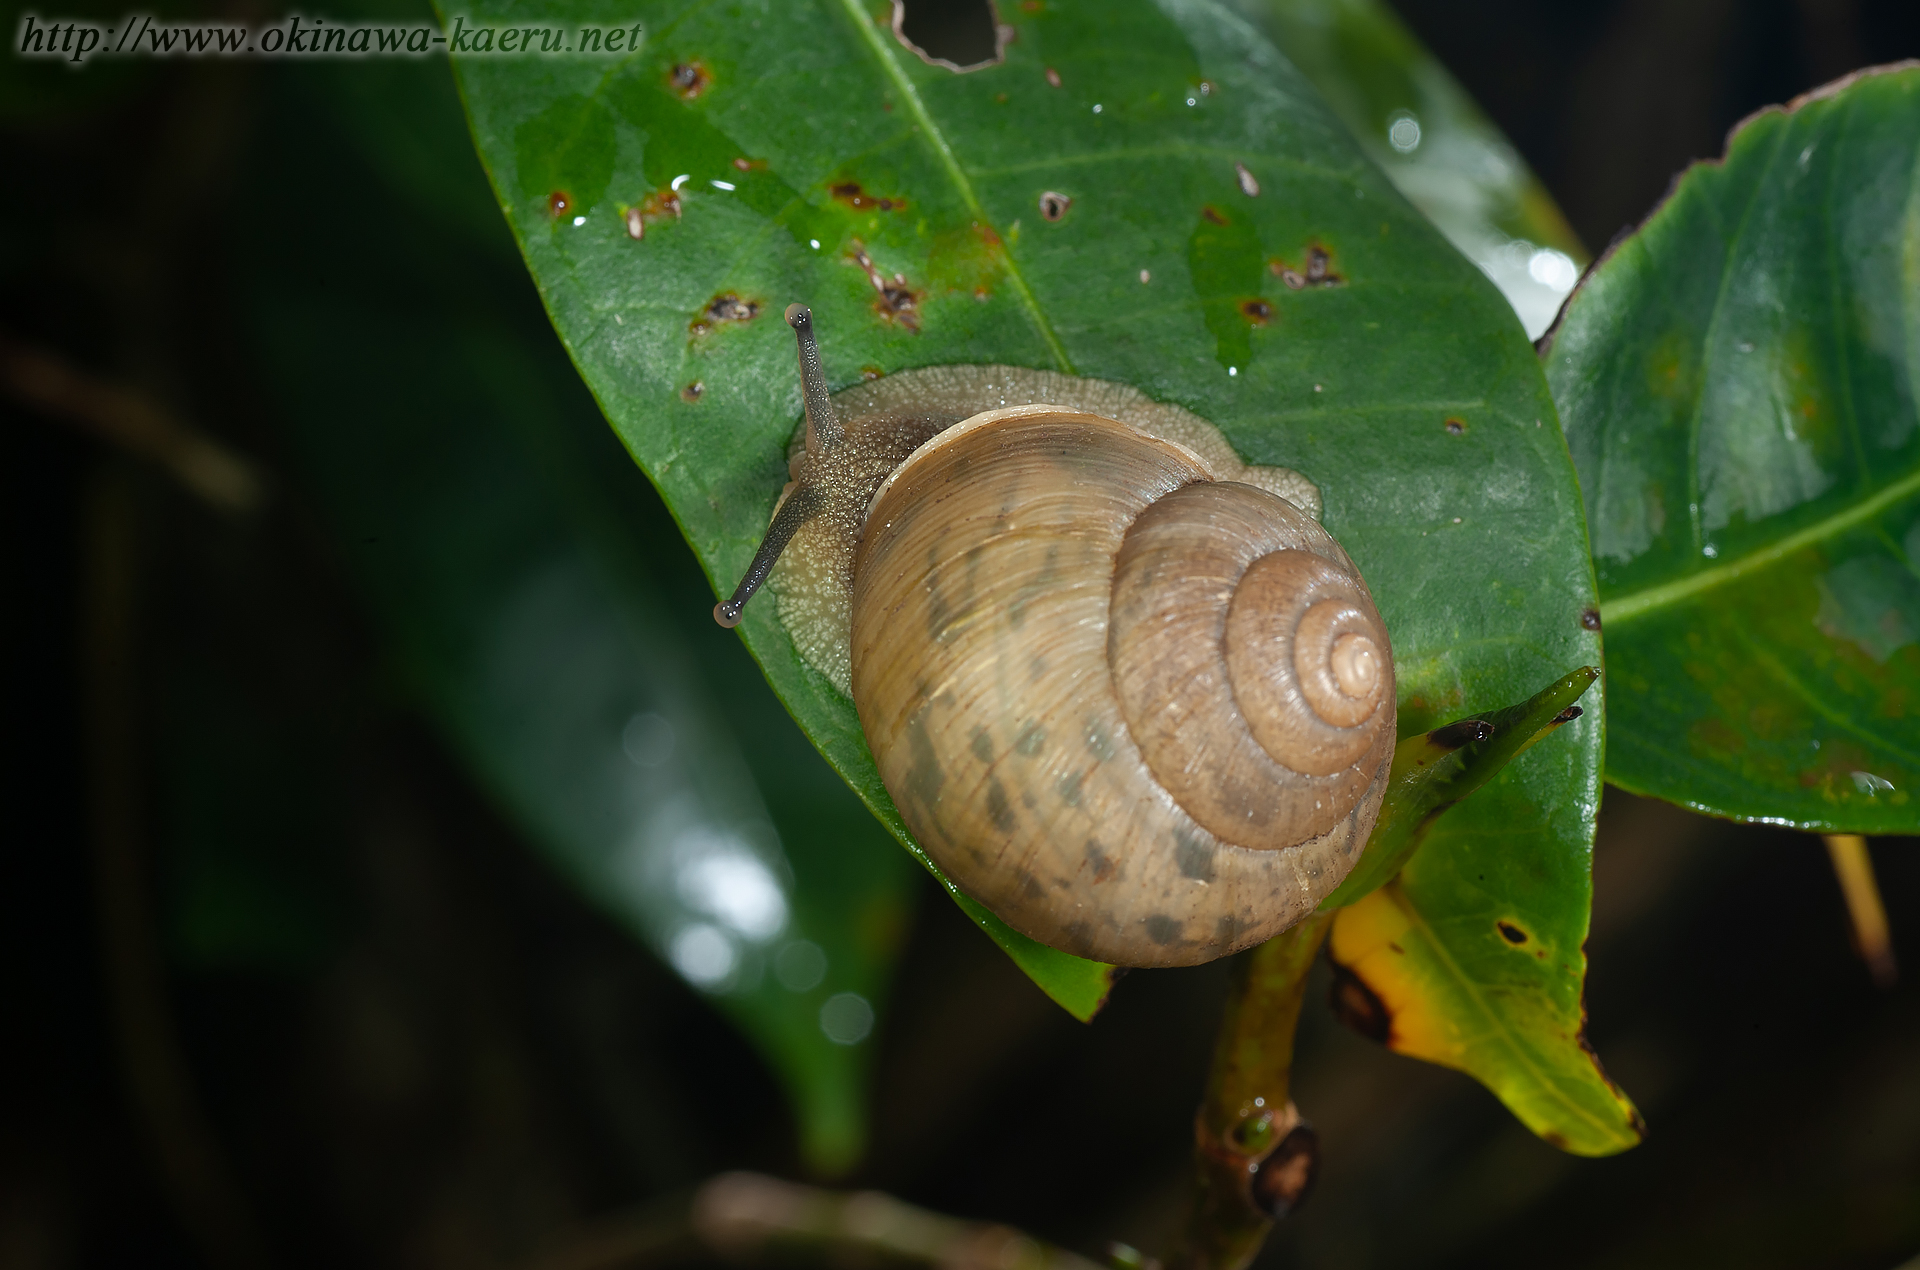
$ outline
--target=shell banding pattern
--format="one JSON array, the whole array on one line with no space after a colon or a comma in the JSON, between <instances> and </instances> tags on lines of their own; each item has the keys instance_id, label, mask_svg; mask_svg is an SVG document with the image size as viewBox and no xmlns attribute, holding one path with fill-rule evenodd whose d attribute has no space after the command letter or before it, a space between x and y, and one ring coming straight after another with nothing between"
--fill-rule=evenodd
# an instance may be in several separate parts
<instances>
[{"instance_id":1,"label":"shell banding pattern","mask_svg":"<svg viewBox=\"0 0 1920 1270\"><path fill-rule=\"evenodd\" d=\"M915 837L957 884L1026 935L1075 954L1136 966L1197 964L1264 940L1308 914L1351 868L1378 813L1394 742L1394 685L1389 638L1356 568L1328 534L1289 501L1250 485L1218 480L1194 450L1098 415L1041 405L981 413L923 443L874 495L852 573L852 695L885 784Z\"/></svg>"}]
</instances>

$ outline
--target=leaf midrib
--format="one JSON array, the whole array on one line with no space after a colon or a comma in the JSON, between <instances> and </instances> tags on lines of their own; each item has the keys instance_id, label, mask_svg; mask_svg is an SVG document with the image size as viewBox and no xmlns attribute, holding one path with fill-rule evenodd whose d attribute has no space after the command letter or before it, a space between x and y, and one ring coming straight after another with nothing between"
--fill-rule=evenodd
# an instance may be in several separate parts
<instances>
[{"instance_id":1,"label":"leaf midrib","mask_svg":"<svg viewBox=\"0 0 1920 1270\"><path fill-rule=\"evenodd\" d=\"M1615 626L1686 601L1698 595L1763 570L1808 547L1837 536L1884 511L1906 497L1920 491L1920 467L1856 504L1741 557L1662 583L1601 601L1603 628ZM1910 219L1920 201L1920 163L1915 164L1910 175L1907 214ZM1692 427L1697 438L1698 415L1697 402ZM1779 146L1769 159L1768 170L1780 151ZM1823 137L1820 141L1838 144L1838 138ZM1851 110L1841 116L1842 124L1851 119ZM1902 305L1904 327L1910 312Z\"/></svg>"},{"instance_id":2,"label":"leaf midrib","mask_svg":"<svg viewBox=\"0 0 1920 1270\"><path fill-rule=\"evenodd\" d=\"M858 0L841 0L842 6L887 76L893 82L944 168L971 216L998 234L940 127L934 122L916 88L893 53L884 42L869 15L864 12ZM1069 376L1078 373L1010 252L1003 255L1003 266L1036 329L1048 347L1058 369Z\"/></svg>"},{"instance_id":3,"label":"leaf midrib","mask_svg":"<svg viewBox=\"0 0 1920 1270\"><path fill-rule=\"evenodd\" d=\"M1616 1136L1615 1126L1594 1113L1577 1098L1570 1095L1556 1075L1544 1069L1504 1017L1489 1004L1479 982L1467 974L1453 957L1411 897L1406 894L1403 882L1395 879L1381 888L1423 938L1439 963L1489 1026L1490 1034L1498 1036L1519 1064L1541 1089L1552 1091L1554 1098L1565 1108L1606 1136Z\"/></svg>"},{"instance_id":4,"label":"leaf midrib","mask_svg":"<svg viewBox=\"0 0 1920 1270\"><path fill-rule=\"evenodd\" d=\"M1875 516L1904 499L1920 493L1920 467L1866 499L1739 558L1663 583L1601 602L1603 629L1667 608L1771 566L1801 550L1836 536Z\"/></svg>"}]
</instances>

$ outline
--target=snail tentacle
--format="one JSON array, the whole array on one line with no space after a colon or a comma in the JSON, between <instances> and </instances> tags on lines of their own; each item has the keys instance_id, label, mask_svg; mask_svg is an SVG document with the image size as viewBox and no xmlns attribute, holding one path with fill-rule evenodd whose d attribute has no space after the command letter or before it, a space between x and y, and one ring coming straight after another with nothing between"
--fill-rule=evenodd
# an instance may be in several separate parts
<instances>
[{"instance_id":1,"label":"snail tentacle","mask_svg":"<svg viewBox=\"0 0 1920 1270\"><path fill-rule=\"evenodd\" d=\"M795 332L810 450L817 444L830 449L844 437L844 431L838 419L826 381L817 342L812 330L810 310L804 304L796 303L786 308L785 318Z\"/></svg>"},{"instance_id":2,"label":"snail tentacle","mask_svg":"<svg viewBox=\"0 0 1920 1270\"><path fill-rule=\"evenodd\" d=\"M839 421L826 382L817 342L812 331L810 309L798 303L789 306L784 317L795 332L806 420L806 458L796 465L794 485L781 501L750 566L730 598L716 605L713 616L720 626L731 629L739 624L746 603L765 581L782 552L803 525L829 504L824 492L831 482L823 481L845 439L845 431Z\"/></svg>"},{"instance_id":3,"label":"snail tentacle","mask_svg":"<svg viewBox=\"0 0 1920 1270\"><path fill-rule=\"evenodd\" d=\"M730 598L716 605L713 616L720 626L730 629L738 625L745 605L770 574L781 553L799 529L820 510L823 502L817 489L802 482L783 499L749 567Z\"/></svg>"}]
</instances>

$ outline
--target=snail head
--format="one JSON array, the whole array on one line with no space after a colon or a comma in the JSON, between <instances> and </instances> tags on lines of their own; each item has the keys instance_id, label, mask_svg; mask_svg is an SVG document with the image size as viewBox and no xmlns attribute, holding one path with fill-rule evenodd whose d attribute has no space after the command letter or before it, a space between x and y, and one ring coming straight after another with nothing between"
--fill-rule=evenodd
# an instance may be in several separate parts
<instances>
[{"instance_id":1,"label":"snail head","mask_svg":"<svg viewBox=\"0 0 1920 1270\"><path fill-rule=\"evenodd\" d=\"M746 603L768 578L778 560L802 529L814 521L826 540L837 544L839 557L849 562L863 533L868 505L888 475L919 446L962 418L951 411L910 405L860 413L843 421L830 395L807 306L794 303L785 314L795 332L805 414L804 447L790 462L790 482L751 564L732 596L714 608L715 619L724 627L737 626ZM796 550L811 550L805 540Z\"/></svg>"},{"instance_id":2,"label":"snail head","mask_svg":"<svg viewBox=\"0 0 1920 1270\"><path fill-rule=\"evenodd\" d=\"M797 302L786 309L785 318L795 332L804 403L806 460L795 473L795 484L784 496L755 556L731 597L715 606L714 618L722 627L733 628L740 622L745 604L761 586L795 533L826 504L821 473L846 437L833 405L811 323L810 309Z\"/></svg>"}]
</instances>

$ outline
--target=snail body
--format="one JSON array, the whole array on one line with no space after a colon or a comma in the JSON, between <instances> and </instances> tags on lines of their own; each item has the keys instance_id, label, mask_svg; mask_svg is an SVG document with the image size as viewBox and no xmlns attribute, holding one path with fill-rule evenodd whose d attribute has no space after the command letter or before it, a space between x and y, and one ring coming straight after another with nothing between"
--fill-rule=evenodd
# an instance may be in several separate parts
<instances>
[{"instance_id":1,"label":"snail body","mask_svg":"<svg viewBox=\"0 0 1920 1270\"><path fill-rule=\"evenodd\" d=\"M1193 965L1263 941L1311 912L1357 860L1378 812L1395 739L1393 673L1388 635L1350 558L1295 500L1317 507L1317 491L1293 472L1243 467L1211 426L1172 407L1156 407L1125 387L1000 367L941 367L878 381L844 424L826 394L804 309L793 309L808 406L805 441L771 530L741 589L715 613L728 626L791 539L794 547L775 578L783 619L810 660L833 669L844 637L849 688L883 782L916 839L956 884L1025 935L1075 954L1132 966Z\"/></svg>"}]
</instances>

